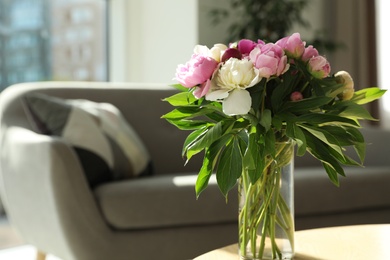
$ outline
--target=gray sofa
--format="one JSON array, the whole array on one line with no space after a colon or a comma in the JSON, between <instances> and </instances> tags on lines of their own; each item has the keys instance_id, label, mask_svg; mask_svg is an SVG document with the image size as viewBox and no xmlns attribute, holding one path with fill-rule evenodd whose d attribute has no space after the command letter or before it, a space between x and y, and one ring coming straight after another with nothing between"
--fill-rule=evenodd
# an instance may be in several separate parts
<instances>
[{"instance_id":1,"label":"gray sofa","mask_svg":"<svg viewBox=\"0 0 390 260\"><path fill-rule=\"evenodd\" d=\"M182 144L188 132L178 130L159 117L172 109L163 99L174 93L173 88L154 84L119 83L39 82L21 84L9 87L0 94L0 154L1 196L9 220L26 242L33 245L43 252L53 254L65 260L134 259L190 259L212 249L237 242L237 198L235 189L230 194L227 205L214 180L197 201L194 190L194 182L201 163L201 155L185 166L181 154ZM88 184L80 162L73 148L65 141L58 137L39 134L34 131L26 115L21 98L32 91L66 99L85 99L113 104L122 111L125 118L138 134L149 151L154 167L154 175L105 183L91 189ZM317 161L308 156L295 158L295 213L297 230L328 226L373 223L390 223L390 132L375 128L366 128L363 132L369 145L367 151L366 168L345 169L348 177L343 179L339 189L333 186Z\"/></svg>"}]
</instances>

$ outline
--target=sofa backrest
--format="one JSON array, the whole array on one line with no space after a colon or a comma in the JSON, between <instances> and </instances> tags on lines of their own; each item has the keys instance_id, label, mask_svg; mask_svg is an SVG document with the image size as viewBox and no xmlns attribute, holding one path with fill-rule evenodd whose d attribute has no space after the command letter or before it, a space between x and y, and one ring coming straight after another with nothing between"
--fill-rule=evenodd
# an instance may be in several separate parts
<instances>
[{"instance_id":1,"label":"sofa backrest","mask_svg":"<svg viewBox=\"0 0 390 260\"><path fill-rule=\"evenodd\" d=\"M136 83L113 83L91 82L38 82L36 83L24 83L12 86L4 90L0 95L0 107L1 111L0 120L1 124L0 139L0 145L3 134L9 126L18 126L32 130L32 127L23 108L23 103L21 98L28 93L37 92L65 99L86 99L98 102L106 102L115 105L121 112L140 137L146 146L150 154L154 164L156 174L184 173L191 173L196 172L200 169L202 156L195 156L188 165L184 166L185 161L181 156L181 150L185 139L189 132L185 131L180 131L163 119L160 119L162 115L172 110L172 106L162 100L175 93L175 89L169 86L158 84Z\"/></svg>"}]
</instances>

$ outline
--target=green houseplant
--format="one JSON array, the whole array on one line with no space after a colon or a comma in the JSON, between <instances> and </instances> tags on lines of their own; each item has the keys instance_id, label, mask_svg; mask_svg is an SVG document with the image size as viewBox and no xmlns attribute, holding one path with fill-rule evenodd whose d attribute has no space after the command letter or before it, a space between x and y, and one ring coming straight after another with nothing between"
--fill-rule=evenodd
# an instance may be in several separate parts
<instances>
[{"instance_id":1,"label":"green houseplant","mask_svg":"<svg viewBox=\"0 0 390 260\"><path fill-rule=\"evenodd\" d=\"M267 42L274 42L288 34L292 30L294 26L300 26L306 29L310 30L311 26L309 21L304 18L303 11L310 6L311 2L308 0L230 0L225 2L225 5L217 8L213 8L208 12L212 25L217 25L231 20L226 32L227 37L225 42L234 42L240 39L250 39L255 40L259 38ZM321 29L314 32L314 38L309 40L319 51L334 51L344 45L334 41L326 37L326 30Z\"/></svg>"}]
</instances>

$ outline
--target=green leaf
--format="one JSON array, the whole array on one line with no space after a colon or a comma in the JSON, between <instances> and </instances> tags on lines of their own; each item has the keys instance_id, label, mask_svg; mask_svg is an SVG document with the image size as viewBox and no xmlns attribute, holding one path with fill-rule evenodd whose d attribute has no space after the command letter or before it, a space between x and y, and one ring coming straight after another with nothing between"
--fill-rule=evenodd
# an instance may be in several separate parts
<instances>
[{"instance_id":1,"label":"green leaf","mask_svg":"<svg viewBox=\"0 0 390 260\"><path fill-rule=\"evenodd\" d=\"M162 100L165 101L166 101L173 106L182 106L189 105L198 100L193 96L193 94L189 92L181 92L164 99Z\"/></svg>"},{"instance_id":2,"label":"green leaf","mask_svg":"<svg viewBox=\"0 0 390 260\"><path fill-rule=\"evenodd\" d=\"M218 122L224 120L228 118L225 114L221 113L220 113L216 111L217 112L214 112L206 114L207 117L216 122Z\"/></svg>"},{"instance_id":3,"label":"green leaf","mask_svg":"<svg viewBox=\"0 0 390 260\"><path fill-rule=\"evenodd\" d=\"M222 136L222 127L223 121L222 121L220 122L219 122L213 126L208 128L208 131L200 138L194 141L188 148L186 152L186 156L189 161L193 155L197 154L203 150L208 147L214 142Z\"/></svg>"},{"instance_id":4,"label":"green leaf","mask_svg":"<svg viewBox=\"0 0 390 260\"><path fill-rule=\"evenodd\" d=\"M343 163L344 165L353 166L361 166L362 168L363 164L358 162L345 154L344 156L344 160L346 160L340 163Z\"/></svg>"},{"instance_id":5,"label":"green leaf","mask_svg":"<svg viewBox=\"0 0 390 260\"><path fill-rule=\"evenodd\" d=\"M306 150L316 158L321 161L323 166L327 173L330 179L335 185L339 186L338 178L337 174L345 175L344 171L339 162L333 157L329 146L327 146L320 140L315 137L309 133L306 134L306 137L308 149Z\"/></svg>"},{"instance_id":6,"label":"green leaf","mask_svg":"<svg viewBox=\"0 0 390 260\"><path fill-rule=\"evenodd\" d=\"M276 114L276 116L275 114L272 120L272 124L275 128L275 129L280 131L282 128L283 124L283 120L280 116Z\"/></svg>"},{"instance_id":7,"label":"green leaf","mask_svg":"<svg viewBox=\"0 0 390 260\"><path fill-rule=\"evenodd\" d=\"M172 84L174 85L169 85L176 89L182 92L188 92L188 88L185 87L180 84Z\"/></svg>"},{"instance_id":8,"label":"green leaf","mask_svg":"<svg viewBox=\"0 0 390 260\"><path fill-rule=\"evenodd\" d=\"M365 159L366 149L366 143L364 142L360 143L356 143L354 146L354 148L359 157L361 163L362 165Z\"/></svg>"},{"instance_id":9,"label":"green leaf","mask_svg":"<svg viewBox=\"0 0 390 260\"><path fill-rule=\"evenodd\" d=\"M246 151L245 152L243 160L245 166L247 171L250 178L251 183L255 183L260 177L262 173L265 166L264 147L263 149L264 144L259 144L258 139L258 135L255 131L249 134L248 146Z\"/></svg>"},{"instance_id":10,"label":"green leaf","mask_svg":"<svg viewBox=\"0 0 390 260\"><path fill-rule=\"evenodd\" d=\"M373 118L366 108L360 105L350 101L346 101L344 102L340 102L341 107L342 105L342 110L339 114L339 116L346 117L354 119L359 119L374 120L374 121L378 119Z\"/></svg>"},{"instance_id":11,"label":"green leaf","mask_svg":"<svg viewBox=\"0 0 390 260\"><path fill-rule=\"evenodd\" d=\"M327 77L322 79L321 78L322 87L327 96L331 97L335 97L339 94L344 91L343 84L341 83L337 83L336 78L334 77Z\"/></svg>"},{"instance_id":12,"label":"green leaf","mask_svg":"<svg viewBox=\"0 0 390 260\"><path fill-rule=\"evenodd\" d=\"M360 165L363 163L365 155L365 149L366 145L363 136L358 128L352 127L348 127L342 126L344 127L330 126L325 126L320 128L325 131L330 133L337 141L340 146L345 147L353 147L359 157L360 163L356 162L350 158L344 153L344 164L349 165Z\"/></svg>"},{"instance_id":13,"label":"green leaf","mask_svg":"<svg viewBox=\"0 0 390 260\"><path fill-rule=\"evenodd\" d=\"M252 147L250 151L251 151L254 165L256 165L257 166L253 169L248 169L248 174L250 178L251 183L254 184L261 176L264 170L266 157L264 154L265 149L264 148L264 144L262 144L256 143L256 145Z\"/></svg>"},{"instance_id":14,"label":"green leaf","mask_svg":"<svg viewBox=\"0 0 390 260\"><path fill-rule=\"evenodd\" d=\"M333 149L329 149L329 153L339 162L342 164L352 166L362 166L362 165L354 160L350 157L343 153L342 155L341 155L334 150Z\"/></svg>"},{"instance_id":15,"label":"green leaf","mask_svg":"<svg viewBox=\"0 0 390 260\"><path fill-rule=\"evenodd\" d=\"M347 128L346 130L348 134L348 138L350 138L353 143L353 147L357 154L359 158L362 165L365 159L366 151L366 142L365 142L363 134L361 133L359 129L353 128Z\"/></svg>"},{"instance_id":16,"label":"green leaf","mask_svg":"<svg viewBox=\"0 0 390 260\"><path fill-rule=\"evenodd\" d=\"M205 156L203 160L202 166L198 174L195 186L195 189L197 200L202 192L207 188L209 181L210 178L212 174L212 162L213 158L209 158L210 156L208 155L209 151L206 151Z\"/></svg>"},{"instance_id":17,"label":"green leaf","mask_svg":"<svg viewBox=\"0 0 390 260\"><path fill-rule=\"evenodd\" d=\"M269 109L265 109L262 114L260 120L260 125L262 125L265 129L267 131L271 128L272 120L272 114L270 110Z\"/></svg>"},{"instance_id":18,"label":"green leaf","mask_svg":"<svg viewBox=\"0 0 390 260\"><path fill-rule=\"evenodd\" d=\"M384 95L387 90L383 90L376 87L371 87L373 88L366 88L355 92L353 98L350 100L360 105L368 103L378 99L382 96Z\"/></svg>"},{"instance_id":19,"label":"green leaf","mask_svg":"<svg viewBox=\"0 0 390 260\"><path fill-rule=\"evenodd\" d=\"M359 129L351 127L343 127L345 128L347 133L348 133L348 137L356 143L365 143L365 140L363 135L360 131Z\"/></svg>"},{"instance_id":20,"label":"green leaf","mask_svg":"<svg viewBox=\"0 0 390 260\"><path fill-rule=\"evenodd\" d=\"M286 127L286 135L291 138L295 140L297 143L298 151L297 149L297 154L298 156L302 156L305 154L307 145L306 144L306 139L304 133L296 124L292 123L288 123Z\"/></svg>"},{"instance_id":21,"label":"green leaf","mask_svg":"<svg viewBox=\"0 0 390 260\"><path fill-rule=\"evenodd\" d=\"M296 122L302 122L307 123L311 125L349 125L357 127L359 127L359 124L355 121L345 117L341 116L328 114L314 113L309 113L311 114L307 114L299 116L296 120Z\"/></svg>"},{"instance_id":22,"label":"green leaf","mask_svg":"<svg viewBox=\"0 0 390 260\"><path fill-rule=\"evenodd\" d=\"M231 119L227 119L223 121L222 130L222 134L231 134L236 131L232 131L233 127L234 128L236 121Z\"/></svg>"},{"instance_id":23,"label":"green leaf","mask_svg":"<svg viewBox=\"0 0 390 260\"><path fill-rule=\"evenodd\" d=\"M188 149L195 141L200 139L201 137L207 133L208 129L208 127L204 127L197 130L196 130L189 134L184 142L182 152L182 156L184 157Z\"/></svg>"},{"instance_id":24,"label":"green leaf","mask_svg":"<svg viewBox=\"0 0 390 260\"><path fill-rule=\"evenodd\" d=\"M259 83L252 87L247 89L250 93L250 94L252 101L252 107L256 112L260 108L262 100L262 95L264 94L264 90L267 82L267 78L263 78Z\"/></svg>"},{"instance_id":25,"label":"green leaf","mask_svg":"<svg viewBox=\"0 0 390 260\"><path fill-rule=\"evenodd\" d=\"M192 118L210 113L214 112L214 110L207 108L196 106L185 106L183 107L178 107L170 112L162 116L162 118L167 119L175 120Z\"/></svg>"},{"instance_id":26,"label":"green leaf","mask_svg":"<svg viewBox=\"0 0 390 260\"><path fill-rule=\"evenodd\" d=\"M244 154L247 149L249 141L249 137L247 131L244 129L243 129L237 133L237 138L239 142L239 146L240 148L241 154Z\"/></svg>"},{"instance_id":27,"label":"green leaf","mask_svg":"<svg viewBox=\"0 0 390 260\"><path fill-rule=\"evenodd\" d=\"M317 109L324 105L328 104L332 99L333 98L325 97L310 97L312 98L308 98L298 101L290 101L286 102L286 105L280 110L283 111L288 111L292 113L306 113L313 110Z\"/></svg>"},{"instance_id":28,"label":"green leaf","mask_svg":"<svg viewBox=\"0 0 390 260\"><path fill-rule=\"evenodd\" d=\"M299 126L307 131L312 135L321 141L334 150L339 154L344 157L343 152L336 138L335 138L330 134L322 129L317 127L300 124L299 125ZM306 137L307 139L307 134Z\"/></svg>"},{"instance_id":29,"label":"green leaf","mask_svg":"<svg viewBox=\"0 0 390 260\"><path fill-rule=\"evenodd\" d=\"M237 179L241 176L242 172L242 157L237 137L234 137L232 141L228 144L221 154L219 163L216 174L217 178L217 182L220 189L223 195L227 197L228 192L233 188L236 183Z\"/></svg>"},{"instance_id":30,"label":"green leaf","mask_svg":"<svg viewBox=\"0 0 390 260\"><path fill-rule=\"evenodd\" d=\"M337 171L330 165L326 163L322 163L323 166L328 175L328 176L331 181L335 186L339 187L339 180Z\"/></svg>"},{"instance_id":31,"label":"green leaf","mask_svg":"<svg viewBox=\"0 0 390 260\"><path fill-rule=\"evenodd\" d=\"M243 165L244 165L246 169L252 170L256 168L257 165L255 163L254 155L257 151L257 135L255 131L248 134L248 143L247 148L244 154L243 159ZM256 127L251 127L254 128Z\"/></svg>"},{"instance_id":32,"label":"green leaf","mask_svg":"<svg viewBox=\"0 0 390 260\"><path fill-rule=\"evenodd\" d=\"M348 126L325 125L320 128L325 131L330 133L338 142L339 146L350 146L355 145L355 144L360 142L364 142L364 139L358 128L354 127Z\"/></svg>"},{"instance_id":33,"label":"green leaf","mask_svg":"<svg viewBox=\"0 0 390 260\"><path fill-rule=\"evenodd\" d=\"M236 132L240 132L241 130L245 129L250 126L250 122L249 121L242 118L238 118L238 119L234 121L232 127L228 127L231 128L228 130L232 130Z\"/></svg>"},{"instance_id":34,"label":"green leaf","mask_svg":"<svg viewBox=\"0 0 390 260\"><path fill-rule=\"evenodd\" d=\"M288 95L290 95L293 91L293 89L295 85L296 78L299 78L297 77L293 77L290 73L286 73L284 74L283 75L283 81L275 87L273 92L272 93L271 97L271 101L273 105L273 112L276 112L280 110L284 103L280 101L284 100Z\"/></svg>"},{"instance_id":35,"label":"green leaf","mask_svg":"<svg viewBox=\"0 0 390 260\"><path fill-rule=\"evenodd\" d=\"M312 78L314 79L310 80L310 83L312 87L315 94L320 97L325 96L325 88L324 90L322 83L321 85L322 81L321 79Z\"/></svg>"},{"instance_id":36,"label":"green leaf","mask_svg":"<svg viewBox=\"0 0 390 260\"><path fill-rule=\"evenodd\" d=\"M187 120L183 119L181 120L177 120L167 119L168 122L176 126L178 129L183 130L193 130L212 125L212 124L206 121L196 120Z\"/></svg>"},{"instance_id":37,"label":"green leaf","mask_svg":"<svg viewBox=\"0 0 390 260\"><path fill-rule=\"evenodd\" d=\"M196 194L197 198L200 196L201 192L202 192L207 188L209 181L211 175L216 165L219 156L223 148L226 144L230 142L232 135L225 135L212 144L210 146L207 150L204 157L202 166L198 175L195 187Z\"/></svg>"},{"instance_id":38,"label":"green leaf","mask_svg":"<svg viewBox=\"0 0 390 260\"><path fill-rule=\"evenodd\" d=\"M264 155L268 155L268 154L272 156L272 158L275 158L276 156L275 142L276 142L275 138L275 134L273 130L269 130L266 134L265 136L265 140L264 144L265 150Z\"/></svg>"}]
</instances>

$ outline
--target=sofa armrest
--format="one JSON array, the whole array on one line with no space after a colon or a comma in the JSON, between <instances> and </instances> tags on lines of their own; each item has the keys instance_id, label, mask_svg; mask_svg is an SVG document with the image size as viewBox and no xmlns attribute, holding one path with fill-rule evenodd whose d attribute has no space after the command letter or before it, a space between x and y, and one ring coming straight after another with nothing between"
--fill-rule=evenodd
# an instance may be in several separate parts
<instances>
[{"instance_id":1,"label":"sofa armrest","mask_svg":"<svg viewBox=\"0 0 390 260\"><path fill-rule=\"evenodd\" d=\"M78 246L80 233L103 232L103 234L109 231L100 214L88 185L77 157L69 145L60 139L49 136L44 136L21 127L9 127L4 135L1 150L2 194L10 222L15 225L27 243L32 243L42 250L56 248L57 252L63 252L62 256L68 256L67 259L74 259L67 254L69 247ZM41 232L43 228L52 232ZM72 244L65 242L73 240ZM51 237L57 237L53 241Z\"/></svg>"}]
</instances>

